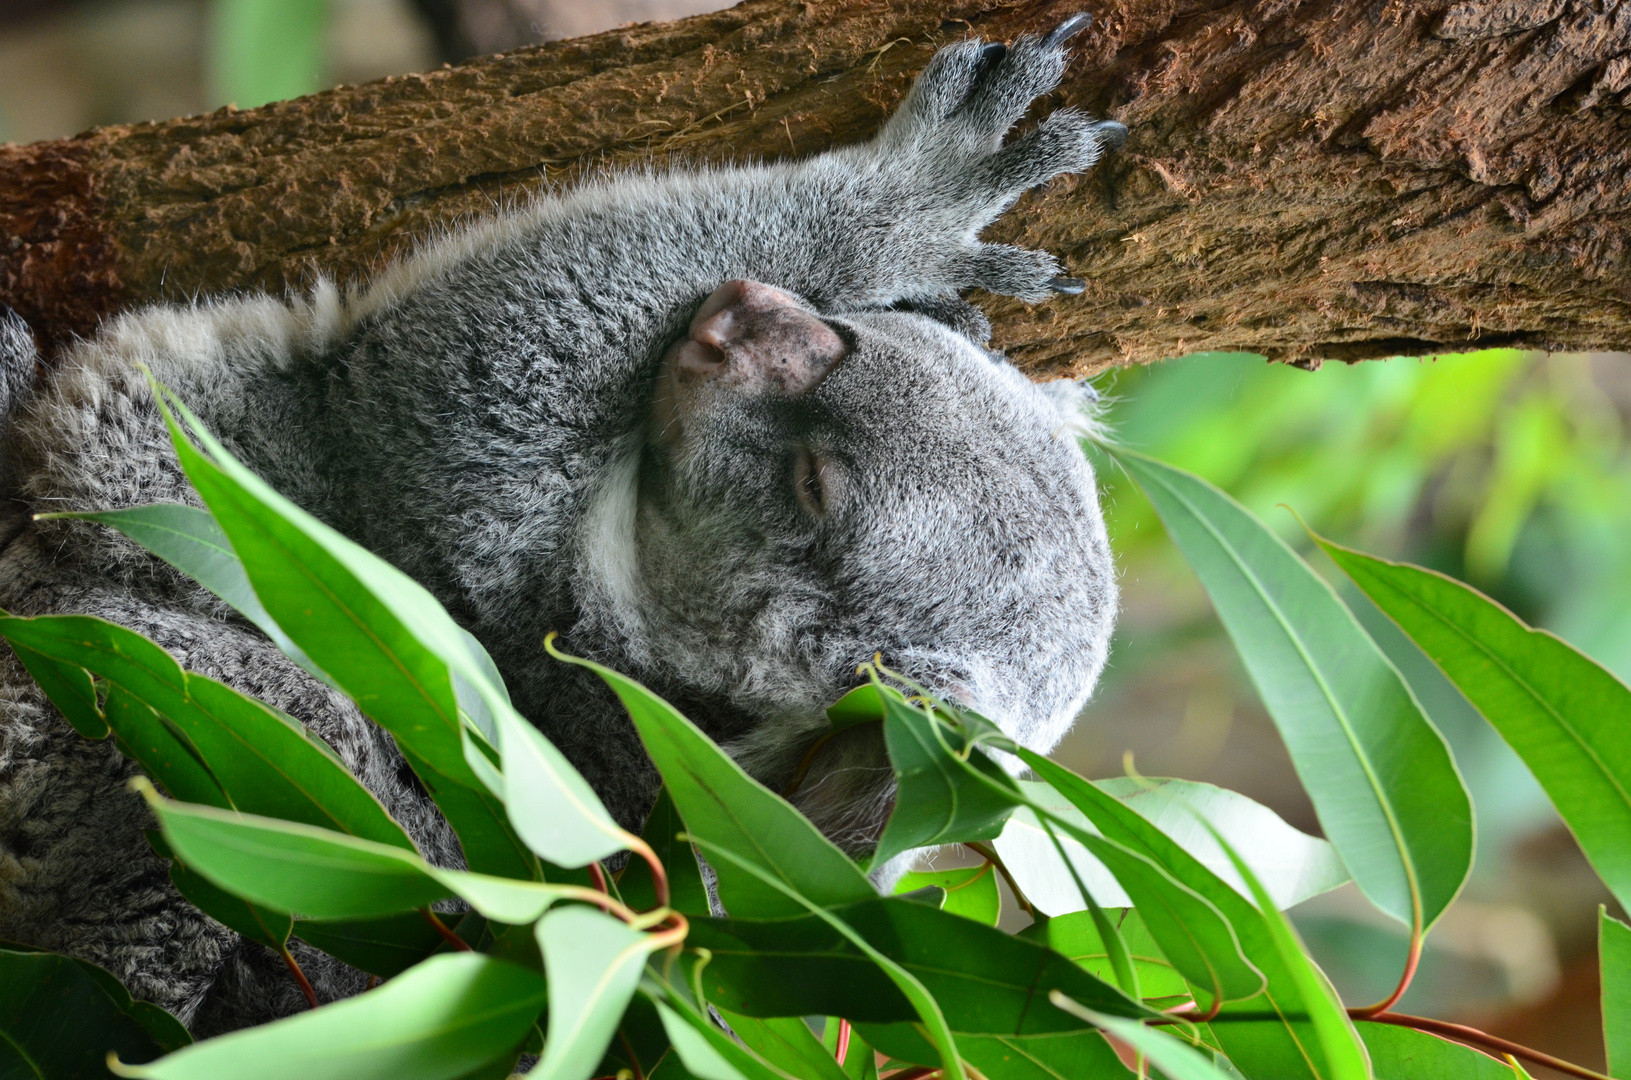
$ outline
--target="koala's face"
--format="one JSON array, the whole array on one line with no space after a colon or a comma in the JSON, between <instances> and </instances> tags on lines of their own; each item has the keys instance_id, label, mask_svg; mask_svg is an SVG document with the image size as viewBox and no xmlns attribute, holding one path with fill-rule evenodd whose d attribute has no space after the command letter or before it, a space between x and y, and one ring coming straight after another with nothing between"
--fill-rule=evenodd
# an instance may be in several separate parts
<instances>
[{"instance_id":1,"label":"koala's face","mask_svg":"<svg viewBox=\"0 0 1631 1080\"><path fill-rule=\"evenodd\" d=\"M991 717L1013 736L1038 750L1051 749L1085 701L1103 664L1115 607L1113 572L1091 470L1056 399L971 340L919 314L879 312L822 318L777 289L733 281L711 297L662 365L640 487L637 534L641 575L666 617L658 625L687 629L649 647L675 671L708 672L709 688L770 723L819 723L823 707L858 681L855 666L881 652L885 665Z\"/></svg>"}]
</instances>

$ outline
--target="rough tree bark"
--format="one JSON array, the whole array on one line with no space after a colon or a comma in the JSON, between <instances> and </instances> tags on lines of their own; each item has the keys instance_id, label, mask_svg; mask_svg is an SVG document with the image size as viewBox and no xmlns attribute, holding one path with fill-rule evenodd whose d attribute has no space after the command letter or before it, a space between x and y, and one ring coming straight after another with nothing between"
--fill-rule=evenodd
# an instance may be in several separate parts
<instances>
[{"instance_id":1,"label":"rough tree bark","mask_svg":"<svg viewBox=\"0 0 1631 1080\"><path fill-rule=\"evenodd\" d=\"M1565 350L1631 346L1631 108L1631 1L1613 0L753 0L723 13L622 30L240 112L92 131L70 140L0 148L0 294L52 344L127 305L229 289L299 287L318 271L348 280L450 222L591 169L658 159L716 160L801 155L869 135L939 44L969 33L1000 39L1050 26L1075 9L1096 15L1057 99L1124 121L1133 130L1126 148L1087 178L1059 180L1030 195L994 230L1001 238L1053 249L1091 283L1085 296L1030 308L991 299L1001 345L1032 373L1083 372L1202 349L1245 349L1299 364L1516 344Z\"/></svg>"}]
</instances>

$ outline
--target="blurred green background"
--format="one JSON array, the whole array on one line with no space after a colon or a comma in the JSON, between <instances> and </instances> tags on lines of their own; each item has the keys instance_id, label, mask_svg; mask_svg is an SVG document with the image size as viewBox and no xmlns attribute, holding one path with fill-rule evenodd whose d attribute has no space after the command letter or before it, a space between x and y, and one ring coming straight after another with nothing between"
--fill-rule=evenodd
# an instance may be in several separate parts
<instances>
[{"instance_id":1,"label":"blurred green background","mask_svg":"<svg viewBox=\"0 0 1631 1080\"><path fill-rule=\"evenodd\" d=\"M1304 372L1240 354L1205 354L1099 378L1119 441L1199 473L1231 492L1305 553L1309 546L1287 505L1326 535L1372 552L1429 565L1478 585L1536 625L1554 630L1625 677L1631 677L1631 357L1486 352L1428 360L1399 359ZM63 137L91 126L197 113L229 103L244 107L540 41L727 6L720 0L0 0L0 141ZM1342 590L1412 682L1454 749L1478 807L1478 863L1470 886L1433 933L1423 970L1404 1007L1481 1024L1580 1061L1597 1052L1593 919L1604 892L1517 759L1411 646L1349 589ZM1124 611L1103 685L1057 756L1088 775L1119 775L1129 752L1142 773L1208 780L1256 797L1302 828L1317 832L1309 803L1206 598L1133 485L1103 467L1107 511L1122 572ZM1374 913L1351 888L1314 900L1297 911L1297 923L1350 1001L1375 1000L1391 986L1404 954L1404 932Z\"/></svg>"}]
</instances>

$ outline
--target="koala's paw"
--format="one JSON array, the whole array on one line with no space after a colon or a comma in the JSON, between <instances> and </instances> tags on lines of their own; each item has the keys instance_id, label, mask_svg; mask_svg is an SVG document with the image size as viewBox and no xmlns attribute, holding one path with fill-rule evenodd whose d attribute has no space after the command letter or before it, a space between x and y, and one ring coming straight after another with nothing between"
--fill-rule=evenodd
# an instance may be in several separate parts
<instances>
[{"instance_id":1,"label":"koala's paw","mask_svg":"<svg viewBox=\"0 0 1631 1080\"><path fill-rule=\"evenodd\" d=\"M1128 129L1114 121L1096 121L1076 109L1055 110L1030 131L1004 144L1003 138L1037 98L1057 86L1069 61L1068 41L1089 24L1086 14L1070 17L1047 36L1023 36L1011 46L970 40L946 47L938 52L873 146L888 168L909 173L917 201L931 221L924 223L960 248L937 269L951 280L935 283L955 288L975 287L1028 300L1040 300L1052 292L1081 292L1079 280L1063 277L1057 260L1043 252L974 242L972 238L1028 189L1059 174L1085 171L1105 152L1123 145Z\"/></svg>"}]
</instances>

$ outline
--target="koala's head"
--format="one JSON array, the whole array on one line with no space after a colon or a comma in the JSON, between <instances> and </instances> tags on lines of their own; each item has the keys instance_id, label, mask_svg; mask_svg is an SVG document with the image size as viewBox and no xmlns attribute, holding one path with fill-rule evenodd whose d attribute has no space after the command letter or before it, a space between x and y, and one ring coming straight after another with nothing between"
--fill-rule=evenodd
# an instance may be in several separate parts
<instances>
[{"instance_id":1,"label":"koala's head","mask_svg":"<svg viewBox=\"0 0 1631 1080\"><path fill-rule=\"evenodd\" d=\"M1113 570L1092 474L1061 401L966 336L923 314L893 311L821 316L797 298L766 285L734 280L717 289L663 358L638 475L634 530L641 630L631 627L636 657L652 666L662 686L682 678L692 699L729 701L731 716L755 718L751 730L723 730L740 761L773 787L782 787L825 724L824 707L861 681L855 667L881 653L885 665L947 698L975 708L1023 743L1044 753L1059 740L1087 698L1103 665L1116 604ZM800 805L851 848L867 846L888 805L887 768L876 731L864 731L827 749L800 786Z\"/></svg>"}]
</instances>

